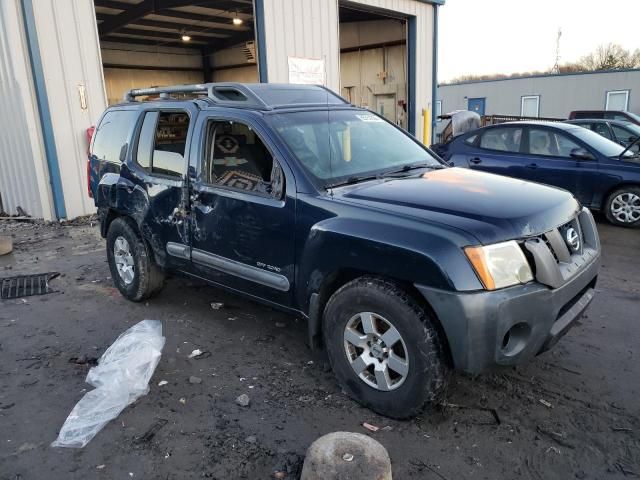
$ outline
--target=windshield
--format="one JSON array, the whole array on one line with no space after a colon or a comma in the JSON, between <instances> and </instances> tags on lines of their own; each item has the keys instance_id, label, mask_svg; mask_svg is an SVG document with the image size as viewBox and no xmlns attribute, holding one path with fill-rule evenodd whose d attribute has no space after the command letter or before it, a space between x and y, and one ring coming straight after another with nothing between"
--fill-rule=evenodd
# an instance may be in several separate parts
<instances>
[{"instance_id":1,"label":"windshield","mask_svg":"<svg viewBox=\"0 0 640 480\"><path fill-rule=\"evenodd\" d=\"M325 187L343 182L348 179L364 178L418 164L441 167L442 165L424 148L408 135L373 113L363 110L327 110L277 114L273 116L276 130L302 165Z\"/></svg>"},{"instance_id":2,"label":"windshield","mask_svg":"<svg viewBox=\"0 0 640 480\"><path fill-rule=\"evenodd\" d=\"M608 157L619 157L626 148L586 128L579 128L571 129L570 132L577 137L602 154ZM634 153L630 151L626 151L625 157L633 157Z\"/></svg>"}]
</instances>

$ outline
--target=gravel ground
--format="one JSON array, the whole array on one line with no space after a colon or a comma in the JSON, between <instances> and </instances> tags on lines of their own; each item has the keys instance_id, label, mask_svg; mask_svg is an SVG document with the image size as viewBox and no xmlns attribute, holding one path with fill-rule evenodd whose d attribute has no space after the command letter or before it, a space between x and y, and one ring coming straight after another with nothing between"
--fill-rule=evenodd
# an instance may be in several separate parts
<instances>
[{"instance_id":1,"label":"gravel ground","mask_svg":"<svg viewBox=\"0 0 640 480\"><path fill-rule=\"evenodd\" d=\"M640 362L637 348L640 343L640 230L626 230L599 223L604 255L597 296L584 319L555 348L524 366L477 377L454 375L444 404L410 421L392 421L364 409L341 393L321 352L312 352L306 347L304 322L216 289L179 278L170 278L161 296L140 305L125 301L113 286L105 259L104 244L95 226L86 221L64 226L0 221L0 232L14 236L15 253L0 258L0 276L57 271L62 275L51 283L58 292L42 296L0 302L0 479L163 478L270 479L276 471L288 472L287 478L297 478L306 449L316 437L339 430L368 433L389 449L395 479L624 479L640 477ZM121 332L142 319L161 319L167 341L148 394L123 411L82 450L49 447L70 411L89 387L84 381L88 369ZM243 393L251 399L248 407L238 406L234 400ZM211 354L198 359L187 358L196 347ZM363 421L382 428L373 434L362 427ZM219 311L211 308L212 301L225 304ZM189 381L192 376L200 377L200 383Z\"/></svg>"}]
</instances>

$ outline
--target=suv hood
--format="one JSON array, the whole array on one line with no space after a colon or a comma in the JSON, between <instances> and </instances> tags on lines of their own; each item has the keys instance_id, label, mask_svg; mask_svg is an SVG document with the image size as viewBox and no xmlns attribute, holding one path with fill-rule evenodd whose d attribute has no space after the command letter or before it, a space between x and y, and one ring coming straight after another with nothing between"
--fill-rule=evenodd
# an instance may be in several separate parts
<instances>
[{"instance_id":1,"label":"suv hood","mask_svg":"<svg viewBox=\"0 0 640 480\"><path fill-rule=\"evenodd\" d=\"M334 198L363 205L446 225L463 230L475 237L483 244L488 244L540 234L566 223L578 213L580 206L570 193L560 189L522 180L460 168L447 168L428 172L421 175L392 179L385 179L334 189Z\"/></svg>"}]
</instances>

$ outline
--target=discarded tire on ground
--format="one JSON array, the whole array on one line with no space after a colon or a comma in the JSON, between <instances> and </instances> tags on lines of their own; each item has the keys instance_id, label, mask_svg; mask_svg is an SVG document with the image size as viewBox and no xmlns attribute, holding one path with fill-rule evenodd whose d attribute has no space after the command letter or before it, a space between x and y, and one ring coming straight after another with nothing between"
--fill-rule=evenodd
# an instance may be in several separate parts
<instances>
[{"instance_id":1,"label":"discarded tire on ground","mask_svg":"<svg viewBox=\"0 0 640 480\"><path fill-rule=\"evenodd\" d=\"M12 250L12 238L9 236L4 236L0 235L0 256L5 255L11 252Z\"/></svg>"},{"instance_id":2,"label":"discarded tire on ground","mask_svg":"<svg viewBox=\"0 0 640 480\"><path fill-rule=\"evenodd\" d=\"M386 450L380 443L365 435L349 432L334 432L319 438L308 448L302 471L301 480L327 480L350 479L386 480L391 480L392 476L390 459Z\"/></svg>"}]
</instances>

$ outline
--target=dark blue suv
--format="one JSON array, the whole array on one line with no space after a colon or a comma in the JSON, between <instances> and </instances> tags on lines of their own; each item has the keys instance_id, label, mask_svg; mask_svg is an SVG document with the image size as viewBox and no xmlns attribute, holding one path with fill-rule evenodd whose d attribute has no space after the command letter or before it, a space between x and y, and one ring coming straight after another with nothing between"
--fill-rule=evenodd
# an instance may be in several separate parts
<instances>
[{"instance_id":1,"label":"dark blue suv","mask_svg":"<svg viewBox=\"0 0 640 480\"><path fill-rule=\"evenodd\" d=\"M112 277L121 294L136 302L161 290L165 272L176 272L205 281L306 319L311 347L325 347L340 385L357 400L382 414L402 419L416 414L425 403L436 400L443 391L448 368L473 372L521 363L551 347L572 326L592 300L599 267L600 247L593 217L566 191L485 173L449 167L408 134L370 111L354 107L321 86L205 84L130 91L123 104L109 107L101 119L91 142L89 161L90 190L98 209Z\"/></svg>"},{"instance_id":2,"label":"dark blue suv","mask_svg":"<svg viewBox=\"0 0 640 480\"><path fill-rule=\"evenodd\" d=\"M563 188L573 193L582 204L592 209L602 210L612 224L629 227L640 227L640 155L634 144L622 146L584 127L565 123L539 122L511 122L478 129L455 138L446 144L434 146L434 150L453 165L509 176Z\"/></svg>"}]
</instances>

